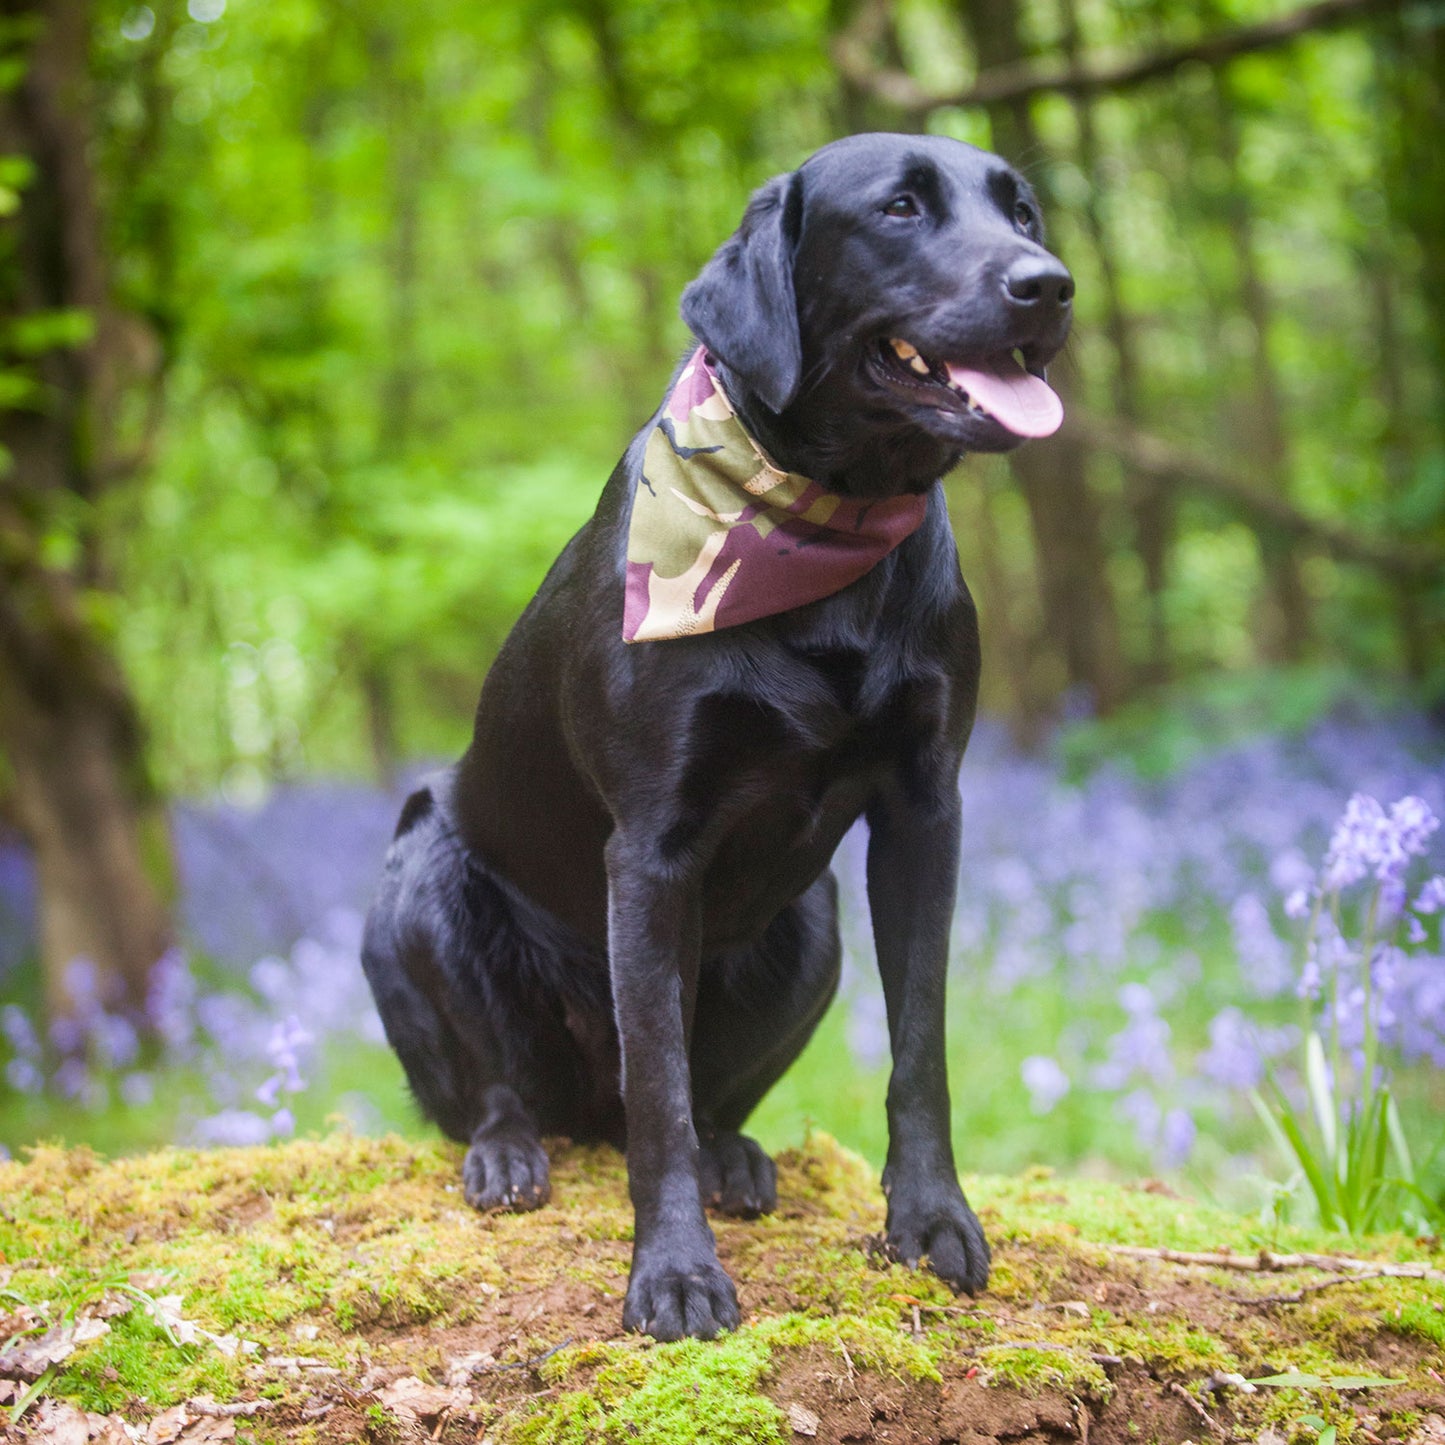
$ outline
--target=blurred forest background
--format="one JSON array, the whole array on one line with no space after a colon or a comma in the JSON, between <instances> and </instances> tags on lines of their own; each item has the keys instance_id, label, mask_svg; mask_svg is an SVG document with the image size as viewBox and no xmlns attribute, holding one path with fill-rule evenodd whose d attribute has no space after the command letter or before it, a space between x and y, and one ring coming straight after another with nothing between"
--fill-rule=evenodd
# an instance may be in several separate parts
<instances>
[{"instance_id":1,"label":"blurred forest background","mask_svg":"<svg viewBox=\"0 0 1445 1445\"><path fill-rule=\"evenodd\" d=\"M1249 843L1260 876L1293 838L1315 847L1369 760L1403 788L1438 775L1445 685L1445 0L1122 0L525 0L515 4L328 0L11 0L0 9L0 998L12 999L0 1137L12 1145L53 1126L123 1147L177 1127L173 1091L155 1092L157 959L181 943L191 977L303 945L340 961L329 987L355 993L353 921L380 860L398 781L415 762L458 753L487 661L660 393L684 339L678 292L735 224L750 190L836 135L867 129L933 131L996 149L1026 170L1044 200L1052 244L1079 279L1075 337L1054 374L1069 411L1062 434L1005 460L974 459L947 481L954 526L985 629L985 758L1076 804L1122 756L1136 778L1165 779L1249 735L1280 739L1352 710L1358 728L1321 763L1222 774L1211 828L1249 805L1240 791L1308 773L1323 789ZM1107 896L1124 932L1154 907L1154 942L1108 974L1107 1010L1126 966L1148 981L1179 954L1166 902ZM1047 1018L1025 1011L1033 1080L1083 1075L1091 1042L1060 1066ZM1233 960L1233 875L1198 926ZM1129 805L1169 836L1205 824L1138 794ZM299 1077L272 1023L256 1052L281 1072L267 1107ZM1183 1097L1134 1108L1145 1144L1183 1109ZM1064 1157L1109 1153L1084 1104ZM1201 1046L1237 971L1181 1024ZM1059 914L1050 914L1051 967L1078 961ZM1001 1131L1021 1065L999 1063ZM239 1117L250 1097L211 1080L212 1100ZM1074 809L1075 844L1114 845ZM240 917L248 890L285 925ZM205 1025L237 1057L235 1017ZM1018 906L1019 882L995 878L997 907ZM250 1002L285 988L252 970ZM1057 1083L1032 1094L1040 1116L1062 1095ZM1044 826L1015 845L1031 868ZM1438 1103L1439 1067L1419 1087Z\"/></svg>"}]
</instances>

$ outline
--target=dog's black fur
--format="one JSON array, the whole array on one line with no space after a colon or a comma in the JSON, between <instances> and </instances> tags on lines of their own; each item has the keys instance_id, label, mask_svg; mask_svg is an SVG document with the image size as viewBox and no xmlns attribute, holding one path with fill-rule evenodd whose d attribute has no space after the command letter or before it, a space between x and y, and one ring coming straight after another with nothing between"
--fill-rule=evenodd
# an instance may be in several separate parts
<instances>
[{"instance_id":1,"label":"dog's black fur","mask_svg":"<svg viewBox=\"0 0 1445 1445\"><path fill-rule=\"evenodd\" d=\"M470 750L406 801L365 935L363 965L421 1108L467 1149L465 1195L477 1208L536 1208L550 1193L542 1134L625 1145L637 1232L623 1322L666 1340L736 1327L740 1313L703 1210L755 1216L776 1203L773 1163L740 1127L804 1045L834 994L840 964L832 851L860 814L869 821L868 889L893 1049L885 1187L891 1247L969 1292L987 1283L989 1248L955 1176L944 1048L944 980L961 826L957 774L974 713L979 661L975 609L960 575L938 478L966 451L1006 450L1019 439L939 386L910 381L881 348L901 335L929 356L979 366L1017 347L1034 370L1053 357L1068 330L1071 280L1044 246L1029 186L999 158L943 138L870 134L834 143L754 195L741 224L683 295L682 316L713 357L742 420L780 465L851 497L928 493L924 525L861 579L831 597L771 618L692 638L624 645L621 634L628 515L650 420L613 471L595 514L564 550L485 678Z\"/></svg>"}]
</instances>

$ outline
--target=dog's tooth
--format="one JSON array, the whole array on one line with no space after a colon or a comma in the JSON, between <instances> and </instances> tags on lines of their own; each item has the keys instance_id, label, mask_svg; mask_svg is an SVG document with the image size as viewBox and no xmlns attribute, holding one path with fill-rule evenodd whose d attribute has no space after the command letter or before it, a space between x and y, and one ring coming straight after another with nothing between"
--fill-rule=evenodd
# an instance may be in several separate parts
<instances>
[{"instance_id":1,"label":"dog's tooth","mask_svg":"<svg viewBox=\"0 0 1445 1445\"><path fill-rule=\"evenodd\" d=\"M909 359L909 366L916 373L922 375L927 375L931 373L931 368L921 355L915 352L913 356Z\"/></svg>"},{"instance_id":2,"label":"dog's tooth","mask_svg":"<svg viewBox=\"0 0 1445 1445\"><path fill-rule=\"evenodd\" d=\"M898 338L894 338L889 342L895 352L901 359L908 361L918 355L917 349L905 340Z\"/></svg>"}]
</instances>

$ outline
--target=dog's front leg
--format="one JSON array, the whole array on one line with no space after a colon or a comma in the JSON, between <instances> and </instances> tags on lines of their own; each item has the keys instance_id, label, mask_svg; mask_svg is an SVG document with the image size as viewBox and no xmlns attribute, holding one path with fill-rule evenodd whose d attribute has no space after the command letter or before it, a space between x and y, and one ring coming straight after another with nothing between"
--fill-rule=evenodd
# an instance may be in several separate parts
<instances>
[{"instance_id":1,"label":"dog's front leg","mask_svg":"<svg viewBox=\"0 0 1445 1445\"><path fill-rule=\"evenodd\" d=\"M888 1199L887 1240L900 1258L913 1265L926 1254L933 1270L955 1288L974 1293L986 1287L990 1255L983 1232L959 1185L952 1152L945 1038L945 995L949 934L956 892L961 808L951 772L924 802L896 792L869 810L868 889L875 941L887 1008L893 1065L887 1096L889 1147L883 1182Z\"/></svg>"},{"instance_id":2,"label":"dog's front leg","mask_svg":"<svg viewBox=\"0 0 1445 1445\"><path fill-rule=\"evenodd\" d=\"M624 1326L667 1341L689 1336L709 1338L740 1323L735 1289L717 1259L715 1241L702 1209L698 1178L698 1142L694 1126L688 1048L700 960L699 892L694 884L666 874L648 843L633 845L619 831L608 844L610 974L621 1046L629 1183L635 1214L634 1256L623 1315Z\"/></svg>"}]
</instances>

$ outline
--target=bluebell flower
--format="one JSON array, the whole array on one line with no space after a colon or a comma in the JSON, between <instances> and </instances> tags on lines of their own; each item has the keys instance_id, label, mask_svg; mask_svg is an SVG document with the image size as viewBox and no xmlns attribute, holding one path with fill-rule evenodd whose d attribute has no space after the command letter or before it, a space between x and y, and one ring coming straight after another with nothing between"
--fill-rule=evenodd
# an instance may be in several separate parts
<instances>
[{"instance_id":1,"label":"bluebell flower","mask_svg":"<svg viewBox=\"0 0 1445 1445\"><path fill-rule=\"evenodd\" d=\"M860 1065L868 1069L878 1068L886 1064L889 1054L889 1041L885 1002L880 989L876 985L857 991L852 998L848 1018L847 1036L850 1049Z\"/></svg>"},{"instance_id":2,"label":"bluebell flower","mask_svg":"<svg viewBox=\"0 0 1445 1445\"><path fill-rule=\"evenodd\" d=\"M1115 1107L1120 1117L1133 1125L1138 1143L1145 1148L1151 1150L1159 1143L1163 1112L1157 1100L1149 1091L1141 1088L1134 1090L1120 1098Z\"/></svg>"},{"instance_id":3,"label":"bluebell flower","mask_svg":"<svg viewBox=\"0 0 1445 1445\"><path fill-rule=\"evenodd\" d=\"M1412 906L1416 914L1431 915L1445 908L1445 875L1434 875L1422 886Z\"/></svg>"},{"instance_id":4,"label":"bluebell flower","mask_svg":"<svg viewBox=\"0 0 1445 1445\"><path fill-rule=\"evenodd\" d=\"M1286 916L1294 920L1301 920L1307 917L1311 909L1312 895L1310 890L1302 887L1294 890L1287 895L1283 907Z\"/></svg>"},{"instance_id":5,"label":"bluebell flower","mask_svg":"<svg viewBox=\"0 0 1445 1445\"><path fill-rule=\"evenodd\" d=\"M1237 955L1243 975L1253 991L1261 997L1271 997L1286 991L1290 986L1293 972L1288 948L1275 932L1268 910L1256 894L1247 891L1237 899L1229 911Z\"/></svg>"},{"instance_id":6,"label":"bluebell flower","mask_svg":"<svg viewBox=\"0 0 1445 1445\"><path fill-rule=\"evenodd\" d=\"M1192 1152L1197 1134L1196 1124L1188 1111L1177 1107L1171 1109L1165 1114L1162 1125L1160 1150L1163 1162L1167 1167L1178 1168L1186 1162Z\"/></svg>"},{"instance_id":7,"label":"bluebell flower","mask_svg":"<svg viewBox=\"0 0 1445 1445\"><path fill-rule=\"evenodd\" d=\"M1042 1115L1050 1113L1070 1090L1070 1082L1068 1076L1056 1060L1048 1056L1032 1055L1024 1059L1020 1066L1021 1079L1030 1096L1030 1104L1034 1113Z\"/></svg>"},{"instance_id":8,"label":"bluebell flower","mask_svg":"<svg viewBox=\"0 0 1445 1445\"><path fill-rule=\"evenodd\" d=\"M33 1061L39 1058L41 1051L41 1042L28 1016L18 1004L7 1004L0 1012L0 1029L16 1056Z\"/></svg>"},{"instance_id":9,"label":"bluebell flower","mask_svg":"<svg viewBox=\"0 0 1445 1445\"><path fill-rule=\"evenodd\" d=\"M223 1110L200 1120L193 1130L196 1144L213 1146L246 1146L266 1143L271 1136L271 1127L267 1119L251 1111L231 1108Z\"/></svg>"},{"instance_id":10,"label":"bluebell flower","mask_svg":"<svg viewBox=\"0 0 1445 1445\"><path fill-rule=\"evenodd\" d=\"M15 1057L8 1061L5 1068L5 1079L9 1086L18 1092L31 1095L39 1093L45 1086L45 1076L32 1060L24 1057Z\"/></svg>"}]
</instances>

